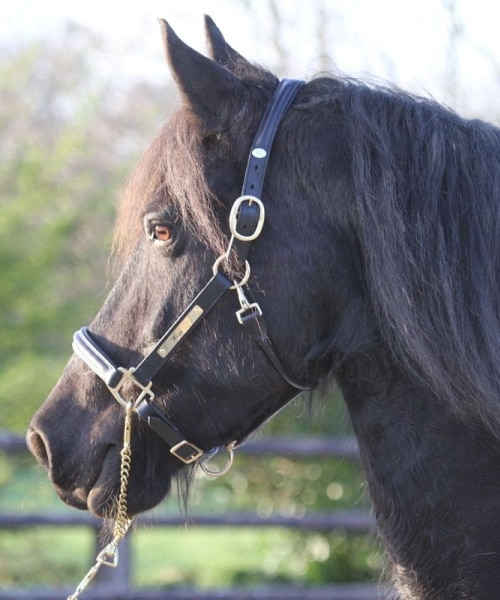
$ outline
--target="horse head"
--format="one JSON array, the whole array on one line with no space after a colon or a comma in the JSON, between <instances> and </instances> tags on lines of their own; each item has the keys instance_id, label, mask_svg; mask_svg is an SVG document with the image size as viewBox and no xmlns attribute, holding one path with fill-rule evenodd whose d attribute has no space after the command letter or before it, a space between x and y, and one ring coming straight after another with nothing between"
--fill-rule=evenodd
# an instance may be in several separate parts
<instances>
[{"instance_id":1,"label":"horse head","mask_svg":"<svg viewBox=\"0 0 500 600\"><path fill-rule=\"evenodd\" d=\"M298 389L315 387L353 345L361 344L366 334L359 268L355 266L359 251L351 231L349 171L339 110L320 112L312 122L308 111L322 83L297 85L287 111L275 126L276 138L266 157L266 174L261 198L240 196L254 136L279 83L273 74L249 62L230 47L209 17L206 22L211 58L205 57L182 42L164 21L162 25L168 62L181 93L182 105L146 151L125 193L116 228L116 247L123 267L108 298L88 329L76 336L76 354L70 359L59 382L32 420L27 440L33 453L46 468L61 498L70 505L102 515L111 514L118 489L123 410L86 358L84 352L127 369L137 367L134 378L119 382L121 403L136 402L140 375L159 361L140 389L152 382L143 420L166 432L162 437L137 419L132 440L133 457L128 497L130 515L153 507L168 493L172 477L214 448L238 443L297 394ZM250 224L258 209L258 233L238 235L236 221L246 209ZM218 299L208 311L201 300L193 301L210 280ZM172 434L189 456L180 456L164 441ZM121 380L123 372L111 367L111 374ZM357 314L357 328L352 327L352 314ZM243 310L250 319L237 319ZM184 336L201 314L200 322Z\"/></svg>"}]
</instances>

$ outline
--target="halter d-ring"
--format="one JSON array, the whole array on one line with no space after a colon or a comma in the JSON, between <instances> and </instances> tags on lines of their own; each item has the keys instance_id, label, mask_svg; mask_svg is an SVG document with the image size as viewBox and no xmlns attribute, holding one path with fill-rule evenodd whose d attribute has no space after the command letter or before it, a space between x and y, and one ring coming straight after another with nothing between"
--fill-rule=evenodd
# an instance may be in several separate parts
<instances>
[{"instance_id":1,"label":"halter d-ring","mask_svg":"<svg viewBox=\"0 0 500 600\"><path fill-rule=\"evenodd\" d=\"M237 286L244 286L248 281L250 277L251 271L250 265L248 261L245 261L245 272L241 280L237 281L233 280L234 284L229 289L233 290L237 289ZM224 260L228 260L228 254L226 253L218 257L214 263L212 268L214 277L219 271L220 265Z\"/></svg>"},{"instance_id":2,"label":"halter d-ring","mask_svg":"<svg viewBox=\"0 0 500 600\"><path fill-rule=\"evenodd\" d=\"M228 458L226 464L220 469L215 469L210 468L209 464L212 459L219 453L219 449L215 452L206 460L199 462L198 464L202 471L209 476L216 478L225 474L229 471L233 463L234 457L234 450L236 446L236 442L233 442L225 448L228 454Z\"/></svg>"}]
</instances>

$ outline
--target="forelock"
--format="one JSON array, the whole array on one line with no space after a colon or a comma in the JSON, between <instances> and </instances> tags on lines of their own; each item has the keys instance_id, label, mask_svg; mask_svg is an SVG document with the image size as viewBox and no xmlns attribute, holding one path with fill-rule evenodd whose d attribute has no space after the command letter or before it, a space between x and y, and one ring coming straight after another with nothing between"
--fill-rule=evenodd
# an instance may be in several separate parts
<instances>
[{"instance_id":1,"label":"forelock","mask_svg":"<svg viewBox=\"0 0 500 600\"><path fill-rule=\"evenodd\" d=\"M178 213L187 229L205 244L219 254L223 252L226 243L218 225L214 210L217 200L208 188L204 174L202 156L201 134L197 129L195 121L188 111L181 109L166 122L145 152L123 190L121 202L119 207L114 235L114 255L122 262L136 246L142 234L142 217L152 198L162 194L166 203L174 203Z\"/></svg>"}]
</instances>

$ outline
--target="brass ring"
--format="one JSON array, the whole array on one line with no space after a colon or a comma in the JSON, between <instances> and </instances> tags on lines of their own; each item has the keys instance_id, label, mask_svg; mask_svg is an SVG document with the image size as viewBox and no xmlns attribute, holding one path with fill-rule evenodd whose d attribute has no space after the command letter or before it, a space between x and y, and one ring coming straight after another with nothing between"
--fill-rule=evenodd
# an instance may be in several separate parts
<instances>
[{"instance_id":1,"label":"brass ring","mask_svg":"<svg viewBox=\"0 0 500 600\"><path fill-rule=\"evenodd\" d=\"M250 277L251 271L250 265L248 261L245 261L245 273L240 281L233 280L234 282L233 286L230 287L231 290L235 290L239 286L244 286L248 281ZM219 268L222 261L226 259L227 261L227 254L223 254L217 258L213 265L212 269L214 277L219 271Z\"/></svg>"},{"instance_id":2,"label":"brass ring","mask_svg":"<svg viewBox=\"0 0 500 600\"><path fill-rule=\"evenodd\" d=\"M233 446L231 443L226 449L228 453L228 459L225 465L219 470L211 469L208 465L212 457L203 462L199 462L199 466L205 474L214 478L219 477L227 473L230 469L233 463L234 459L234 453Z\"/></svg>"}]
</instances>

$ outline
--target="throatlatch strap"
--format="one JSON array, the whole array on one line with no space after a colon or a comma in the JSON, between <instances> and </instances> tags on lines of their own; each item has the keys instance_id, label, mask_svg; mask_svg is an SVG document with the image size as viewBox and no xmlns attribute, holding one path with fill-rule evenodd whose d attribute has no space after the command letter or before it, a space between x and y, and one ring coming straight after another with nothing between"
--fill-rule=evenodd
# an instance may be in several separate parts
<instances>
[{"instance_id":1,"label":"throatlatch strap","mask_svg":"<svg viewBox=\"0 0 500 600\"><path fill-rule=\"evenodd\" d=\"M277 354L275 349L268 335L265 322L256 312L250 311L250 314L242 317L241 322L250 333L252 337L259 347L264 353L275 369L289 385L301 391L310 391L312 388L308 385L300 383L292 378L288 373L285 367Z\"/></svg>"}]
</instances>

